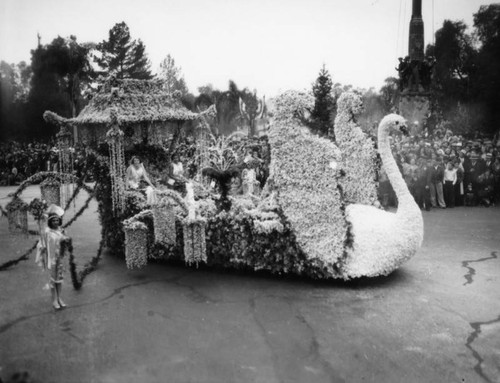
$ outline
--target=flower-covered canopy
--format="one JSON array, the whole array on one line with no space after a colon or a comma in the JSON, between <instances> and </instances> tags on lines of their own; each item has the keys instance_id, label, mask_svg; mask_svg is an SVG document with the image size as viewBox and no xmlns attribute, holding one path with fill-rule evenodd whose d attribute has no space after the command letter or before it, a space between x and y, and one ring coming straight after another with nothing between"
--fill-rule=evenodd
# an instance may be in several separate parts
<instances>
[{"instance_id":1,"label":"flower-covered canopy","mask_svg":"<svg viewBox=\"0 0 500 383\"><path fill-rule=\"evenodd\" d=\"M198 119L198 114L190 111L181 104L180 97L165 91L161 80L149 80L121 79L109 78L100 88L86 107L80 113L77 117L64 120L69 123L77 125L98 124L108 124L110 120L110 110L115 108L120 124L147 122L183 122ZM44 115L47 121L51 119L46 117L47 111Z\"/></svg>"},{"instance_id":2,"label":"flower-covered canopy","mask_svg":"<svg viewBox=\"0 0 500 383\"><path fill-rule=\"evenodd\" d=\"M78 128L78 141L93 143L105 141L105 134L112 122L111 116L112 110L116 113L117 121L122 128L129 127L133 130L126 131L126 140L137 142L147 137L147 141L157 141L164 134L164 130L188 121L192 121L199 118L199 114L190 111L181 103L180 94L165 92L162 80L141 80L108 78L100 87L91 100L75 118L66 118L59 116L55 113L48 111L44 112L44 118L47 122L64 127L70 125Z\"/></svg>"}]
</instances>

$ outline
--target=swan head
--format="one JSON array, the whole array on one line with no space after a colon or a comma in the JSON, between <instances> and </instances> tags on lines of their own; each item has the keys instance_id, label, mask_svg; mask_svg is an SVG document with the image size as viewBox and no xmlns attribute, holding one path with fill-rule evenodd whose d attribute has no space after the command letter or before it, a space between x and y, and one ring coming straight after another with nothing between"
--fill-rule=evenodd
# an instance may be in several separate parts
<instances>
[{"instance_id":1,"label":"swan head","mask_svg":"<svg viewBox=\"0 0 500 383\"><path fill-rule=\"evenodd\" d=\"M407 121L401 116L397 114L389 114L384 117L381 121L379 125L379 133L383 133L388 134L392 132L397 132L406 135L410 134L409 133L407 125Z\"/></svg>"},{"instance_id":2,"label":"swan head","mask_svg":"<svg viewBox=\"0 0 500 383\"><path fill-rule=\"evenodd\" d=\"M291 90L289 90L274 98L271 103L273 115L275 119L290 118L290 117L305 116L314 108L314 96L309 93Z\"/></svg>"},{"instance_id":3,"label":"swan head","mask_svg":"<svg viewBox=\"0 0 500 383\"><path fill-rule=\"evenodd\" d=\"M352 115L357 116L364 111L364 107L361 95L352 91L342 92L337 102L338 110L348 111L346 112L352 113Z\"/></svg>"}]
</instances>

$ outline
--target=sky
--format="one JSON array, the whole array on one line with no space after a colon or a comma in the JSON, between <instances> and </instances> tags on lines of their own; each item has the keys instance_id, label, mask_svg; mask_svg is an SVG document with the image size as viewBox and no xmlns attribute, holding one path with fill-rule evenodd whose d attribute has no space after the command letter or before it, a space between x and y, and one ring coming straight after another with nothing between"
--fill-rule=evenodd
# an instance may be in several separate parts
<instances>
[{"instance_id":1,"label":"sky","mask_svg":"<svg viewBox=\"0 0 500 383\"><path fill-rule=\"evenodd\" d=\"M257 89L258 95L274 96L288 89L310 89L324 64L334 82L366 89L373 87L378 90L388 76L396 76L397 57L408 54L408 32L413 0L81 0L0 0L0 59L12 63L31 60L30 50L37 46L37 32L41 35L42 44L48 44L58 36L67 37L74 34L80 42L99 42L108 38L110 29L117 23L125 21L129 27L133 39L140 39L144 42L153 72L157 71L162 60L170 54L181 69L190 91L197 95L197 87L211 83L215 88L226 90L230 79L234 80L239 88ZM481 5L496 2L476 0L421 0L426 44L433 42L433 35L445 19L462 20L472 28L473 15Z\"/></svg>"}]
</instances>

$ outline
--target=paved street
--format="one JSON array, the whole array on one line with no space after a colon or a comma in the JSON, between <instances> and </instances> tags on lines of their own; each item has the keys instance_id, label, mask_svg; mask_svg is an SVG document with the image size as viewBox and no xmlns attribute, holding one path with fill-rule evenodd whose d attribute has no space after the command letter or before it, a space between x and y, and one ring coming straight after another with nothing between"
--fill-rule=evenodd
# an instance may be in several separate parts
<instances>
[{"instance_id":1,"label":"paved street","mask_svg":"<svg viewBox=\"0 0 500 383\"><path fill-rule=\"evenodd\" d=\"M68 272L62 295L70 307L57 313L52 310L48 291L42 289L47 279L34 262L34 253L28 260L0 273L0 377L5 381L15 371L28 371L36 382L440 382L500 382L500 208L478 208L449 209L424 212L425 236L423 247L413 259L388 277L348 282L322 282L248 274L228 273L152 264L140 271L128 271L124 261L106 255L96 271L88 277L80 291L72 289ZM94 255L98 247L100 229L94 201L86 212L67 232L74 238L75 253L80 266ZM0 221L0 263L20 255L35 242L35 237L10 236L7 221L3 217ZM0 206L8 202L6 195L14 188L0 188ZM30 187L23 195L28 200L38 196L38 187ZM67 213L67 220L84 200L82 195L76 206Z\"/></svg>"}]
</instances>

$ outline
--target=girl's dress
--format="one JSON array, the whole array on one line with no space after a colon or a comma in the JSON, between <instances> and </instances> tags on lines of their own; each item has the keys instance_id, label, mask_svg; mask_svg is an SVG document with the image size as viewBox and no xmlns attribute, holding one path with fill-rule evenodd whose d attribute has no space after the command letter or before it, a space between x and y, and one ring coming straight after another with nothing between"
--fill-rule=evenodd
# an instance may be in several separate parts
<instances>
[{"instance_id":1,"label":"girl's dress","mask_svg":"<svg viewBox=\"0 0 500 383\"><path fill-rule=\"evenodd\" d=\"M39 241L37 245L36 263L49 272L50 281L49 282L50 287L55 287L55 284L63 283L63 275L64 269L63 267L62 256L60 252L60 246L61 240L65 239L66 237L61 229L52 229L47 227L42 233L42 237Z\"/></svg>"}]
</instances>

